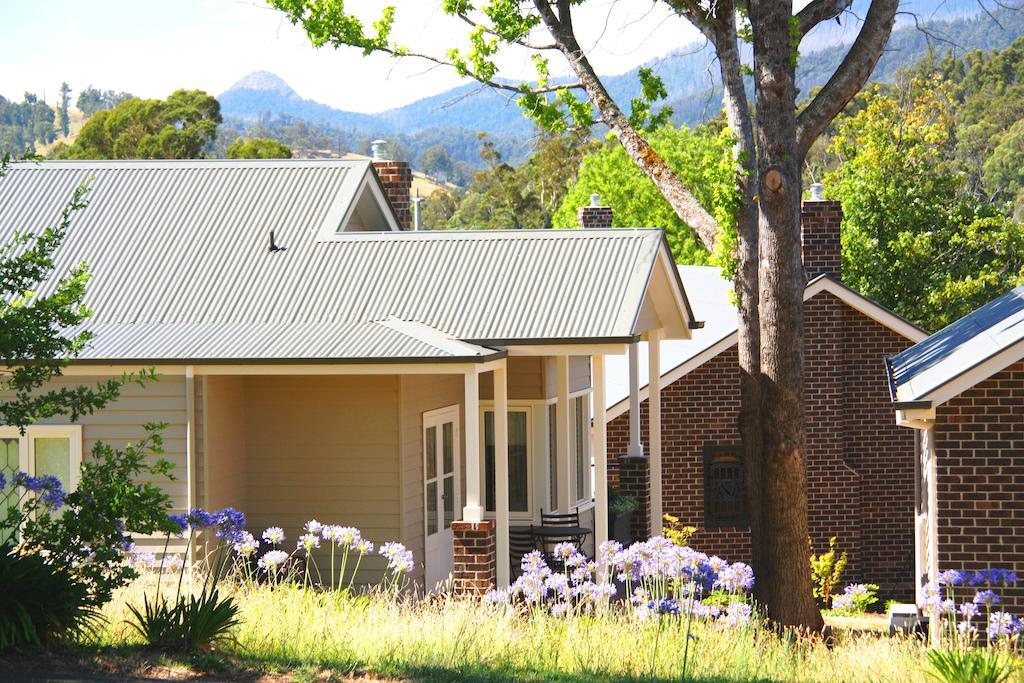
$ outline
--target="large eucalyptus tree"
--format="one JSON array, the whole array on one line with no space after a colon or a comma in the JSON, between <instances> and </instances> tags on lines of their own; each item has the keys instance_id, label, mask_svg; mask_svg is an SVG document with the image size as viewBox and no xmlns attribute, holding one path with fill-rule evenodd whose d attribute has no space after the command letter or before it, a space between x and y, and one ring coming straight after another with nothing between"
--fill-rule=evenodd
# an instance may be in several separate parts
<instances>
[{"instance_id":1,"label":"large eucalyptus tree","mask_svg":"<svg viewBox=\"0 0 1024 683\"><path fill-rule=\"evenodd\" d=\"M746 478L757 596L777 623L818 631L823 623L812 596L808 559L803 376L803 274L800 249L801 164L810 146L866 82L887 43L900 0L872 0L857 37L825 86L799 110L795 74L801 40L812 28L849 10L854 0L809 0L797 12L789 0L648 0L668 7L679 17L693 24L715 49L727 121L735 137L738 201L735 222L742 408L739 427L746 452ZM556 128L603 123L709 250L723 237L723 229L649 144L644 133L665 118L652 112L651 102L666 95L663 84L648 70L639 71L643 99L633 101L628 115L596 72L574 28L574 15L596 9L585 0L437 0L444 12L465 22L471 49L432 54L398 44L391 36L397 13L389 6L369 28L344 6L343 0L268 0L305 31L314 45L347 46L442 64L491 87L516 93L522 109L545 127ZM533 50L539 78L534 83L518 85L501 78L495 57L508 47ZM575 75L571 82L549 79L548 55L562 55ZM740 59L746 43L753 52L753 70ZM752 77L753 97L747 91L746 75Z\"/></svg>"}]
</instances>

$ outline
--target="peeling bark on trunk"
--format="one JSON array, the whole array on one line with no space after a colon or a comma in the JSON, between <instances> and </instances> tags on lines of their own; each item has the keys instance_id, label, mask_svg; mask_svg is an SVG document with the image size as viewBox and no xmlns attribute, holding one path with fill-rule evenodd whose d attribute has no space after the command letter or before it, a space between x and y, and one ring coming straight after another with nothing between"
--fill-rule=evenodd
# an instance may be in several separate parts
<instances>
[{"instance_id":1,"label":"peeling bark on trunk","mask_svg":"<svg viewBox=\"0 0 1024 683\"><path fill-rule=\"evenodd\" d=\"M804 283L800 243L800 160L795 151L797 137L794 46L790 34L790 4L764 0L750 3L750 19L753 30L756 116L755 135L758 152L757 169L759 192L759 299L761 416L763 452L760 468L759 499L755 501L759 558L757 582L771 618L780 625L820 631L824 623L812 595L812 585L806 545L808 536L803 385L803 295Z\"/></svg>"}]
</instances>

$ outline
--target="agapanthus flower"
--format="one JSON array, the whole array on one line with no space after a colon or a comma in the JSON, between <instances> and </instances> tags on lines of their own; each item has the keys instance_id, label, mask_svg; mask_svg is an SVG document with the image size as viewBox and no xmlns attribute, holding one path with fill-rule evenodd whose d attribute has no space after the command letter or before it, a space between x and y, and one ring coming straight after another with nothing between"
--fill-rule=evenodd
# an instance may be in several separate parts
<instances>
[{"instance_id":1,"label":"agapanthus flower","mask_svg":"<svg viewBox=\"0 0 1024 683\"><path fill-rule=\"evenodd\" d=\"M184 560L183 556L176 554L165 555L163 562L165 570L166 569L173 572L181 568L184 564Z\"/></svg>"},{"instance_id":2,"label":"agapanthus flower","mask_svg":"<svg viewBox=\"0 0 1024 683\"><path fill-rule=\"evenodd\" d=\"M1021 623L1020 619L1006 612L1001 611L997 611L990 614L987 632L989 638L1007 637L1015 634L1021 631Z\"/></svg>"},{"instance_id":3,"label":"agapanthus flower","mask_svg":"<svg viewBox=\"0 0 1024 683\"><path fill-rule=\"evenodd\" d=\"M972 602L965 602L959 606L958 610L961 617L968 621L974 618L979 613L979 609L978 605Z\"/></svg>"},{"instance_id":4,"label":"agapanthus flower","mask_svg":"<svg viewBox=\"0 0 1024 683\"><path fill-rule=\"evenodd\" d=\"M977 632L977 628L969 621L962 621L957 623L956 627L961 636L968 637L974 636Z\"/></svg>"},{"instance_id":5,"label":"agapanthus flower","mask_svg":"<svg viewBox=\"0 0 1024 683\"><path fill-rule=\"evenodd\" d=\"M7 484L7 480L4 474L0 472L0 490L2 490L6 488Z\"/></svg>"},{"instance_id":6,"label":"agapanthus flower","mask_svg":"<svg viewBox=\"0 0 1024 683\"><path fill-rule=\"evenodd\" d=\"M647 607L650 611L658 614L679 615L681 611L680 602L671 598L664 598L657 600L653 600L648 603Z\"/></svg>"},{"instance_id":7,"label":"agapanthus flower","mask_svg":"<svg viewBox=\"0 0 1024 683\"><path fill-rule=\"evenodd\" d=\"M510 591L507 589L493 589L484 594L483 600L487 604L495 605L500 604L508 604L510 597Z\"/></svg>"},{"instance_id":8,"label":"agapanthus flower","mask_svg":"<svg viewBox=\"0 0 1024 683\"><path fill-rule=\"evenodd\" d=\"M181 536L188 527L188 523L187 514L184 513L169 515L169 519L177 528L177 533Z\"/></svg>"},{"instance_id":9,"label":"agapanthus flower","mask_svg":"<svg viewBox=\"0 0 1024 683\"><path fill-rule=\"evenodd\" d=\"M562 560L566 560L578 552L574 544L567 542L560 542L554 546L552 554L556 558Z\"/></svg>"},{"instance_id":10,"label":"agapanthus flower","mask_svg":"<svg viewBox=\"0 0 1024 683\"><path fill-rule=\"evenodd\" d=\"M255 538L248 531L242 531L239 539L234 544L235 551L241 556L248 557L254 554L258 550L259 545Z\"/></svg>"},{"instance_id":11,"label":"agapanthus flower","mask_svg":"<svg viewBox=\"0 0 1024 683\"><path fill-rule=\"evenodd\" d=\"M741 593L751 590L754 584L754 575L751 566L738 562L731 564L727 563L717 571L717 577L715 581L715 586L732 593Z\"/></svg>"},{"instance_id":12,"label":"agapanthus flower","mask_svg":"<svg viewBox=\"0 0 1024 683\"><path fill-rule=\"evenodd\" d=\"M194 529L198 531L215 526L218 520L216 515L198 508L194 508L189 511L187 518L188 524Z\"/></svg>"},{"instance_id":13,"label":"agapanthus flower","mask_svg":"<svg viewBox=\"0 0 1024 683\"><path fill-rule=\"evenodd\" d=\"M941 609L943 600L941 587L936 582L928 582L923 586L922 591L923 596L921 601L918 606L923 610L928 611L933 611Z\"/></svg>"},{"instance_id":14,"label":"agapanthus flower","mask_svg":"<svg viewBox=\"0 0 1024 683\"><path fill-rule=\"evenodd\" d=\"M314 519L313 519L306 522L304 526L305 531L310 534L319 534L324 527L321 523Z\"/></svg>"},{"instance_id":15,"label":"agapanthus flower","mask_svg":"<svg viewBox=\"0 0 1024 683\"><path fill-rule=\"evenodd\" d=\"M600 544L597 555L597 560L603 564L612 564L616 555L622 551L623 547L618 541L613 540L609 540Z\"/></svg>"},{"instance_id":16,"label":"agapanthus flower","mask_svg":"<svg viewBox=\"0 0 1024 683\"><path fill-rule=\"evenodd\" d=\"M281 527L270 527L263 532L262 536L263 540L274 545L280 545L285 539L285 535Z\"/></svg>"},{"instance_id":17,"label":"agapanthus flower","mask_svg":"<svg viewBox=\"0 0 1024 683\"><path fill-rule=\"evenodd\" d=\"M401 543L393 542L384 543L380 548L379 554L388 560L388 569L396 573L407 573L412 571L414 567L414 557L412 551L407 550Z\"/></svg>"},{"instance_id":18,"label":"agapanthus flower","mask_svg":"<svg viewBox=\"0 0 1024 683\"><path fill-rule=\"evenodd\" d=\"M289 558L288 553L280 550L272 550L265 553L257 562L259 568L269 572L275 571L287 562Z\"/></svg>"},{"instance_id":19,"label":"agapanthus flower","mask_svg":"<svg viewBox=\"0 0 1024 683\"><path fill-rule=\"evenodd\" d=\"M133 549L130 553L129 561L132 566L137 569L149 569L153 568L156 562L156 558L154 553L149 551L141 551Z\"/></svg>"},{"instance_id":20,"label":"agapanthus flower","mask_svg":"<svg viewBox=\"0 0 1024 683\"><path fill-rule=\"evenodd\" d=\"M365 555L373 552L375 546L369 541L364 539L360 539L354 546L355 550L361 555Z\"/></svg>"},{"instance_id":21,"label":"agapanthus flower","mask_svg":"<svg viewBox=\"0 0 1024 683\"><path fill-rule=\"evenodd\" d=\"M243 538L245 523L245 517L243 513L233 508L229 507L222 510L214 515L215 522L217 529L216 536L232 544L240 542Z\"/></svg>"},{"instance_id":22,"label":"agapanthus flower","mask_svg":"<svg viewBox=\"0 0 1024 683\"><path fill-rule=\"evenodd\" d=\"M737 627L746 625L750 623L752 611L750 604L739 602L733 602L728 605L724 614L719 617L719 621L729 627Z\"/></svg>"},{"instance_id":23,"label":"agapanthus flower","mask_svg":"<svg viewBox=\"0 0 1024 683\"><path fill-rule=\"evenodd\" d=\"M1002 586L1007 586L1017 582L1018 578L1017 573L1007 569L990 567L986 569L974 572L971 583L975 585Z\"/></svg>"},{"instance_id":24,"label":"agapanthus flower","mask_svg":"<svg viewBox=\"0 0 1024 683\"><path fill-rule=\"evenodd\" d=\"M991 590L983 590L977 592L973 598L973 602L978 605L985 605L989 607L1000 602L998 594Z\"/></svg>"},{"instance_id":25,"label":"agapanthus flower","mask_svg":"<svg viewBox=\"0 0 1024 683\"><path fill-rule=\"evenodd\" d=\"M355 547L362 539L361 533L356 527L345 527L338 525L330 525L323 528L322 534L325 539L338 544L346 548Z\"/></svg>"},{"instance_id":26,"label":"agapanthus flower","mask_svg":"<svg viewBox=\"0 0 1024 683\"><path fill-rule=\"evenodd\" d=\"M47 505L56 509L62 505L66 495L58 478L52 475L38 476L31 476L24 472L19 471L14 476L12 481L15 486L23 486L26 490L40 495L40 500Z\"/></svg>"},{"instance_id":27,"label":"agapanthus flower","mask_svg":"<svg viewBox=\"0 0 1024 683\"><path fill-rule=\"evenodd\" d=\"M299 549L303 549L308 553L315 549L319 548L320 544L320 538L316 535L312 533L308 533L300 536L297 541L296 548Z\"/></svg>"},{"instance_id":28,"label":"agapanthus flower","mask_svg":"<svg viewBox=\"0 0 1024 683\"><path fill-rule=\"evenodd\" d=\"M970 573L956 570L945 570L938 574L937 580L940 585L949 586L959 586L969 583L972 577Z\"/></svg>"}]
</instances>

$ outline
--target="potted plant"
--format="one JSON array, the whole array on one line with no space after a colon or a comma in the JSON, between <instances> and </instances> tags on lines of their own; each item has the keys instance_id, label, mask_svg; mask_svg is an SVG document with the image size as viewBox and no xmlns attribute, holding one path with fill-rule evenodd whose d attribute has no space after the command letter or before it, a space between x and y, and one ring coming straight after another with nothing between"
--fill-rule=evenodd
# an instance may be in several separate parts
<instances>
[{"instance_id":1,"label":"potted plant","mask_svg":"<svg viewBox=\"0 0 1024 683\"><path fill-rule=\"evenodd\" d=\"M614 487L609 486L609 517L608 526L610 539L617 541L625 546L631 544L633 540L631 531L633 514L639 504L635 497L619 493Z\"/></svg>"}]
</instances>

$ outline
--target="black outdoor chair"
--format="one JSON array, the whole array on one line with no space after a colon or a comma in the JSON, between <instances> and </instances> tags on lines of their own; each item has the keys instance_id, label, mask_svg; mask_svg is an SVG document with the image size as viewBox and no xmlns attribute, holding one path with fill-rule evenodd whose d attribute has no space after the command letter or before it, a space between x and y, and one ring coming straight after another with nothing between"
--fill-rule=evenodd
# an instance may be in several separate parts
<instances>
[{"instance_id":1,"label":"black outdoor chair","mask_svg":"<svg viewBox=\"0 0 1024 683\"><path fill-rule=\"evenodd\" d=\"M580 528L581 524L578 510L568 513L547 513L540 509L541 527L553 527ZM571 543L579 553L586 554L583 549L583 543L587 534L573 533L568 532L564 535L547 535L542 539L545 553L547 555L547 544L552 546L564 542Z\"/></svg>"},{"instance_id":2,"label":"black outdoor chair","mask_svg":"<svg viewBox=\"0 0 1024 683\"><path fill-rule=\"evenodd\" d=\"M539 548L532 532L532 527L514 527L509 529L509 543L511 576L514 578L522 574L521 564L523 556Z\"/></svg>"}]
</instances>

